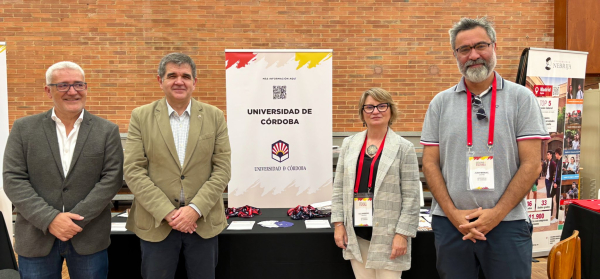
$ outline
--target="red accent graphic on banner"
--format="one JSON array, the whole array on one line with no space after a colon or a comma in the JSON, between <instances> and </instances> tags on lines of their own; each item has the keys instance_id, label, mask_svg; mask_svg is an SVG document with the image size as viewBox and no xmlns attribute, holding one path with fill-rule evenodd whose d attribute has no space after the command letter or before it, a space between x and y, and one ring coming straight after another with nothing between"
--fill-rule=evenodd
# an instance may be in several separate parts
<instances>
[{"instance_id":1,"label":"red accent graphic on banner","mask_svg":"<svg viewBox=\"0 0 600 279\"><path fill-rule=\"evenodd\" d=\"M256 53L246 52L227 52L226 55L226 60L227 62L226 69L228 69L232 66L239 62L236 68L242 68L244 67L258 55Z\"/></svg>"},{"instance_id":2,"label":"red accent graphic on banner","mask_svg":"<svg viewBox=\"0 0 600 279\"><path fill-rule=\"evenodd\" d=\"M534 85L534 93L536 97L552 97L552 93L553 87L550 85Z\"/></svg>"}]
</instances>

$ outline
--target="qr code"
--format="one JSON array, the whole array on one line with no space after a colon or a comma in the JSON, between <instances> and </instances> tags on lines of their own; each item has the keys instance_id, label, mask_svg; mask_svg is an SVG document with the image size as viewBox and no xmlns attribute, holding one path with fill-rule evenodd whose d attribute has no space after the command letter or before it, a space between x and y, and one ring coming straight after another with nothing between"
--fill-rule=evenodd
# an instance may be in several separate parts
<instances>
[{"instance_id":1,"label":"qr code","mask_svg":"<svg viewBox=\"0 0 600 279\"><path fill-rule=\"evenodd\" d=\"M552 97L559 97L560 93L560 86L553 86Z\"/></svg>"},{"instance_id":2,"label":"qr code","mask_svg":"<svg viewBox=\"0 0 600 279\"><path fill-rule=\"evenodd\" d=\"M273 99L286 99L287 94L286 91L286 86L273 86Z\"/></svg>"}]
</instances>

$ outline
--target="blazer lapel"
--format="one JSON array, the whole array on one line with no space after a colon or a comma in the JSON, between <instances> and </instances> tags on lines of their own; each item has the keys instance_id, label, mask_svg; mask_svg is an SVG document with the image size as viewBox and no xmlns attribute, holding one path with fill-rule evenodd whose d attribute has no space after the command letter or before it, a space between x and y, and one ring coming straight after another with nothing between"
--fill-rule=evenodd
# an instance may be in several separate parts
<instances>
[{"instance_id":1,"label":"blazer lapel","mask_svg":"<svg viewBox=\"0 0 600 279\"><path fill-rule=\"evenodd\" d=\"M84 116L80 125L76 143L75 148L73 152L73 155L69 169L70 170L74 170L73 169L79 157L85 143L92 128L93 124L91 116L87 110L84 110ZM73 172L69 171L68 176Z\"/></svg>"},{"instance_id":2,"label":"blazer lapel","mask_svg":"<svg viewBox=\"0 0 600 279\"><path fill-rule=\"evenodd\" d=\"M348 166L346 170L344 170L348 172L348 178L350 179L352 187L352 192L354 191L354 187L356 182L356 170L358 162L359 156L362 156L361 152L366 136L366 131L356 134L349 143L348 151L345 155L345 159L344 164Z\"/></svg>"},{"instance_id":3,"label":"blazer lapel","mask_svg":"<svg viewBox=\"0 0 600 279\"><path fill-rule=\"evenodd\" d=\"M56 164L61 176L63 180L65 179L64 175L64 171L62 167L62 164L56 131L56 124L51 118L52 113L52 109L47 112L45 118L42 120L43 124L43 129L50 148L51 153L54 158Z\"/></svg>"},{"instance_id":4,"label":"blazer lapel","mask_svg":"<svg viewBox=\"0 0 600 279\"><path fill-rule=\"evenodd\" d=\"M389 127L388 130L385 141L384 148L380 156L380 161L378 167L377 175L375 183L374 195L376 195L378 190L395 159L400 146L398 135Z\"/></svg>"},{"instance_id":5,"label":"blazer lapel","mask_svg":"<svg viewBox=\"0 0 600 279\"><path fill-rule=\"evenodd\" d=\"M192 98L191 100L189 132L183 168L184 170L187 165L192 155L195 150L202 127L203 121L202 111L202 107L201 103Z\"/></svg>"},{"instance_id":6,"label":"blazer lapel","mask_svg":"<svg viewBox=\"0 0 600 279\"><path fill-rule=\"evenodd\" d=\"M166 99L164 98L156 105L155 114L155 118L160 131L162 137L166 144L169 151L177 163L177 165L181 170L181 164L179 160L175 146L174 139L171 126L166 103Z\"/></svg>"}]
</instances>

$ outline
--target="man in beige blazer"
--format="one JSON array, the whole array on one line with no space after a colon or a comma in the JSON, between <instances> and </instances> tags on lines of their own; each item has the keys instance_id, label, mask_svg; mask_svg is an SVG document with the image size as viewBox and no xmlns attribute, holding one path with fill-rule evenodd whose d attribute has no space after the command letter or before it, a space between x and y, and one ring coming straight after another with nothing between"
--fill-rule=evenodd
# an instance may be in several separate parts
<instances>
[{"instance_id":1,"label":"man in beige blazer","mask_svg":"<svg viewBox=\"0 0 600 279\"><path fill-rule=\"evenodd\" d=\"M147 278L174 278L180 253L184 254L188 278L215 278L218 250L217 236L227 225L222 194L230 179L230 147L226 122L222 111L213 106L196 101L191 96L197 81L195 64L189 56L179 53L172 53L163 57L159 65L157 80L166 97L135 109L131 117L125 150L124 174L127 184L135 196L127 224L127 229L135 233L140 239L142 255L142 277Z\"/></svg>"}]
</instances>

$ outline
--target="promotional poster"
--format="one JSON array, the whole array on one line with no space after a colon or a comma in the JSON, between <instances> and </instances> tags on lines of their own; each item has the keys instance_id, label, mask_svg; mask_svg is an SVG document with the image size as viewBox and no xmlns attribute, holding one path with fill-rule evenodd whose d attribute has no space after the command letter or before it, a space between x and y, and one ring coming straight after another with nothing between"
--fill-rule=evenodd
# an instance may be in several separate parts
<instances>
[{"instance_id":1,"label":"promotional poster","mask_svg":"<svg viewBox=\"0 0 600 279\"><path fill-rule=\"evenodd\" d=\"M550 140L543 141L540 163L542 169L538 179L527 196L527 202L529 217L534 224L533 237L533 254L548 252L555 243L559 242L569 200L579 199L579 169L580 147L582 138L581 127L584 95L582 90L584 83L587 53L561 50L531 48L529 52L526 85L538 99L540 107L545 119L547 132L552 136Z\"/></svg>"},{"instance_id":2,"label":"promotional poster","mask_svg":"<svg viewBox=\"0 0 600 279\"><path fill-rule=\"evenodd\" d=\"M332 50L226 50L227 119L232 153L232 176L228 188L228 201L230 208L248 205L267 208L287 208L331 200L333 176L332 141Z\"/></svg>"},{"instance_id":3,"label":"promotional poster","mask_svg":"<svg viewBox=\"0 0 600 279\"><path fill-rule=\"evenodd\" d=\"M8 107L7 84L7 69L6 58L7 50L5 42L0 42L0 158L4 158L4 148L6 144L9 132ZM0 209L4 217L6 226L9 230L12 240L12 204L4 192L2 179L0 179ZM2 160L0 160L0 169L3 169Z\"/></svg>"}]
</instances>

